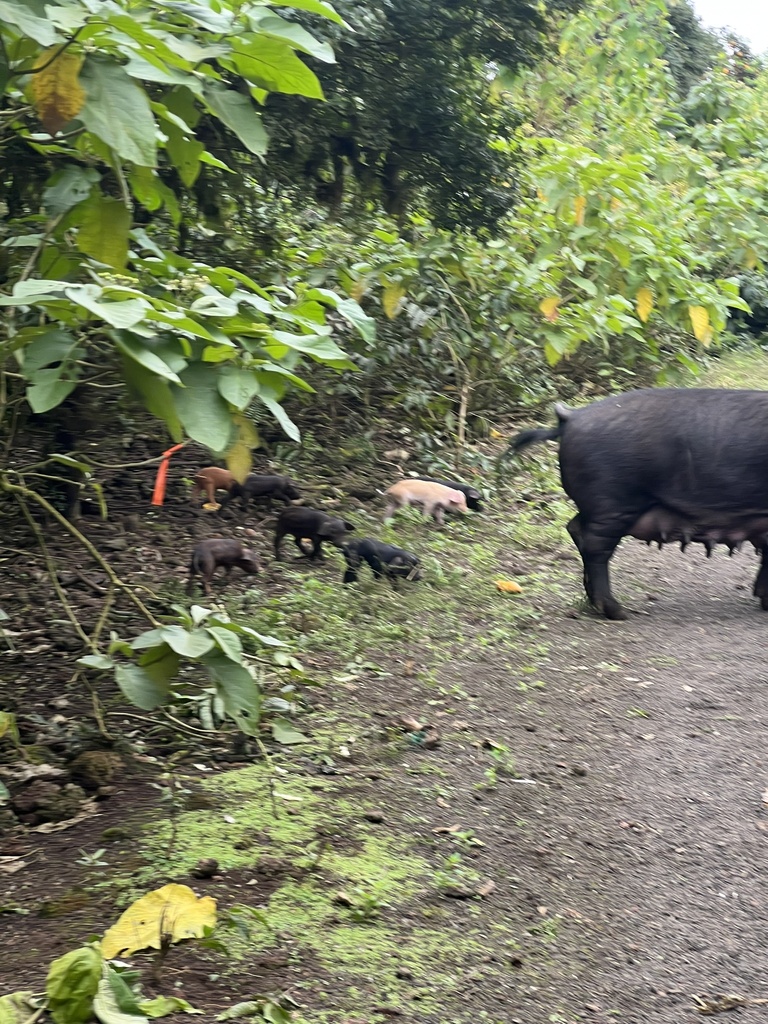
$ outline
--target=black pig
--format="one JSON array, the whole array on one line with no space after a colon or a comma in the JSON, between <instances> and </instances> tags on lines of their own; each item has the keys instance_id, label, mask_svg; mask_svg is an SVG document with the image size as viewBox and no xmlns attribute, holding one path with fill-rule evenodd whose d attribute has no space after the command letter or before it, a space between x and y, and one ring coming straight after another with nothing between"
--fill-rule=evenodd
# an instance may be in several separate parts
<instances>
[{"instance_id":1,"label":"black pig","mask_svg":"<svg viewBox=\"0 0 768 1024\"><path fill-rule=\"evenodd\" d=\"M479 512L482 511L482 496L478 490L473 486L457 482L433 478L421 477L419 479L429 482L436 483L464 493L468 509Z\"/></svg>"},{"instance_id":2,"label":"black pig","mask_svg":"<svg viewBox=\"0 0 768 1024\"><path fill-rule=\"evenodd\" d=\"M243 509L247 509L249 500L253 498L266 498L270 509L273 497L281 500L286 504L301 497L300 491L287 476L250 474L242 484L235 481L229 490L229 495L224 498L222 502L223 506L233 499L240 497Z\"/></svg>"},{"instance_id":3,"label":"black pig","mask_svg":"<svg viewBox=\"0 0 768 1024\"><path fill-rule=\"evenodd\" d=\"M302 506L294 506L283 510L278 516L274 544L275 558L280 559L280 546L284 535L292 535L301 553L311 559L322 558L321 547L322 543L325 539L337 547L341 547L348 532L354 530L354 526L344 520L330 516L321 511ZM305 538L309 539L314 547L308 553L300 541Z\"/></svg>"},{"instance_id":4,"label":"black pig","mask_svg":"<svg viewBox=\"0 0 768 1024\"><path fill-rule=\"evenodd\" d=\"M398 547L369 538L361 538L345 543L342 548L347 563L347 567L343 579L343 584L356 582L362 560L368 564L377 580L387 577L396 589L399 578L416 581L421 579L419 560L416 556Z\"/></svg>"},{"instance_id":5,"label":"black pig","mask_svg":"<svg viewBox=\"0 0 768 1024\"><path fill-rule=\"evenodd\" d=\"M194 577L197 573L203 577L203 586L206 596L210 596L210 583L217 566L224 566L228 577L233 566L239 566L245 573L256 574L261 571L258 556L252 550L245 548L239 540L222 538L211 538L198 543L193 550L190 563L187 592L191 593Z\"/></svg>"}]
</instances>

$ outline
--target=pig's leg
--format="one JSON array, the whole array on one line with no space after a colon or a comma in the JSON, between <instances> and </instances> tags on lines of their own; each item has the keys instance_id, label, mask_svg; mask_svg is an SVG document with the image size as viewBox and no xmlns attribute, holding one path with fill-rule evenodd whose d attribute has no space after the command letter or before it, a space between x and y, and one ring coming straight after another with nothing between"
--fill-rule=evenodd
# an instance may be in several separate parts
<instances>
[{"instance_id":1,"label":"pig's leg","mask_svg":"<svg viewBox=\"0 0 768 1024\"><path fill-rule=\"evenodd\" d=\"M579 523L574 527L569 524L571 534L581 555L584 567L584 585L587 596L591 604L609 620L624 620L627 616L619 603L614 597L611 590L609 570L609 562L626 531L638 517L634 512L619 519L603 520L587 520L583 514L578 517Z\"/></svg>"},{"instance_id":2,"label":"pig's leg","mask_svg":"<svg viewBox=\"0 0 768 1024\"><path fill-rule=\"evenodd\" d=\"M274 552L276 560L280 560L280 545L287 531L283 530L278 526L276 530L274 541Z\"/></svg>"},{"instance_id":3,"label":"pig's leg","mask_svg":"<svg viewBox=\"0 0 768 1024\"><path fill-rule=\"evenodd\" d=\"M401 503L393 497L389 496L383 519L385 523L392 519L395 512L401 507Z\"/></svg>"},{"instance_id":4,"label":"pig's leg","mask_svg":"<svg viewBox=\"0 0 768 1024\"><path fill-rule=\"evenodd\" d=\"M431 514L436 524L441 528L444 524L444 507L438 503L429 506L425 504L424 509L425 514Z\"/></svg>"}]
</instances>

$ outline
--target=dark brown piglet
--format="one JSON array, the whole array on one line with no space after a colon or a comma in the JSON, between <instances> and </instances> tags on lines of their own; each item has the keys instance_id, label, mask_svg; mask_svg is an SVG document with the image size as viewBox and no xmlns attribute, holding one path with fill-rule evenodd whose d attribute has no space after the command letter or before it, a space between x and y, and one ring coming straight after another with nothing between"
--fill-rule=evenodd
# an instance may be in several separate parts
<instances>
[{"instance_id":1,"label":"dark brown piglet","mask_svg":"<svg viewBox=\"0 0 768 1024\"><path fill-rule=\"evenodd\" d=\"M261 570L257 553L244 547L240 540L223 538L211 538L198 543L193 550L190 563L187 592L191 593L194 577L197 573L203 577L203 588L206 595L210 596L210 582L217 567L224 566L228 577L233 566L239 567L247 574L258 574Z\"/></svg>"},{"instance_id":2,"label":"dark brown piglet","mask_svg":"<svg viewBox=\"0 0 768 1024\"><path fill-rule=\"evenodd\" d=\"M342 519L330 516L321 511L302 506L295 506L284 509L278 517L274 542L275 559L280 559L280 547L283 537L287 535L293 536L295 543L302 555L312 559L322 558L321 544L325 540L337 547L343 546L347 533L355 529L352 524ZM312 544L312 551L307 551L301 542L307 538Z\"/></svg>"},{"instance_id":3,"label":"dark brown piglet","mask_svg":"<svg viewBox=\"0 0 768 1024\"><path fill-rule=\"evenodd\" d=\"M301 498L301 493L287 476L273 475L250 474L242 484L234 482L223 502L225 505L231 500L239 497L243 508L247 509L249 501L253 499L266 499L267 504L270 509L273 498L283 501L286 505Z\"/></svg>"}]
</instances>

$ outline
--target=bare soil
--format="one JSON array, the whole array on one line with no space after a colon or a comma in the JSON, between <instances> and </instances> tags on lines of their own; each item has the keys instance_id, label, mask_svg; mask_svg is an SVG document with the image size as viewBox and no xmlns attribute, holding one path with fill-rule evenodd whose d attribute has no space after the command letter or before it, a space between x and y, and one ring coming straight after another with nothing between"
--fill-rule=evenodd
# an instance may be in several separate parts
<instances>
[{"instance_id":1,"label":"bare soil","mask_svg":"<svg viewBox=\"0 0 768 1024\"><path fill-rule=\"evenodd\" d=\"M405 663L428 669L428 651L377 652L377 662L392 672L384 681L367 680L354 691L318 696L315 714L330 716L346 701L380 724L411 714L439 728L442 740L435 749L387 748L386 761L363 751L345 784L347 798L380 811L371 827L402 837L437 864L457 848L450 836L469 833L483 845L461 845L462 858L487 885L482 894L424 895L381 920L406 935L426 912L444 922L446 955L456 937L473 934L477 944L450 990L434 989L427 964L420 976L398 968L363 981L331 976L292 944L225 972L203 950L173 949L164 982L204 1010L203 1021L253 993L292 991L307 1021L364 1022L397 1019L445 1024L489 1021L504 1024L619 1020L629 1024L674 1024L733 1009L744 1023L768 1019L768 895L765 878L768 814L767 618L750 592L758 561L750 554L657 551L626 541L614 560L614 587L633 613L626 623L608 623L582 610L579 565L564 541L560 552L518 552L530 571L547 571L563 584L536 598L543 626L535 636L545 644L532 672L531 655L471 646L436 669L436 687L416 680ZM24 857L24 870L0 876L0 994L23 988L41 989L49 961L103 930L114 918L114 893L93 885L99 872L76 861L106 845L104 830L161 815L151 783L160 766L164 737L153 737L144 759L130 765L97 815L54 835L13 831L0 840L0 855ZM50 699L60 693L72 668L61 661L61 626L34 666L5 655L0 703L26 718L51 716ZM254 880L262 902L281 873L280 863L255 861L251 871L223 873L211 880L179 879L227 904L244 901ZM150 567L154 576L181 572L191 540L211 530L200 516L179 515L172 523L172 555ZM508 747L515 767L489 780L489 748ZM51 611L42 608L32 624L46 645ZM129 546L151 558L153 538L142 532ZM110 870L130 872L133 865L109 854ZM35 604L34 579L17 607ZM316 571L338 575L337 563ZM27 696L18 700L18 678Z\"/></svg>"}]
</instances>

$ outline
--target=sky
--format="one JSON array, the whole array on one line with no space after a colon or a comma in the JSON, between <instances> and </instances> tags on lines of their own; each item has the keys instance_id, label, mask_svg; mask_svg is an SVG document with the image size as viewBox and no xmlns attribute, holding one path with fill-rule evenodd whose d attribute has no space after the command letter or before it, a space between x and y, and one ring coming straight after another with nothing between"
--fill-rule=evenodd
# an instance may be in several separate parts
<instances>
[{"instance_id":1,"label":"sky","mask_svg":"<svg viewBox=\"0 0 768 1024\"><path fill-rule=\"evenodd\" d=\"M693 8L706 27L715 29L726 27L731 29L748 43L753 53L759 55L768 51L768 0L691 0Z\"/></svg>"}]
</instances>

